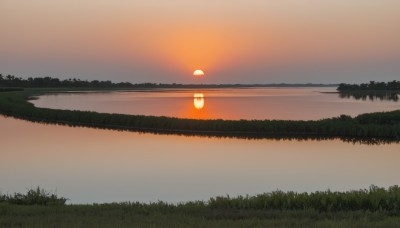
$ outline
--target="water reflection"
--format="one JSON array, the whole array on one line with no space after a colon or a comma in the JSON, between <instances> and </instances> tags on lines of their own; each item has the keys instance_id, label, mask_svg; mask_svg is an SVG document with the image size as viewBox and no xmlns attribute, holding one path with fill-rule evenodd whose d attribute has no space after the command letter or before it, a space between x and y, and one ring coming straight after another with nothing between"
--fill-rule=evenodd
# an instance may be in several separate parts
<instances>
[{"instance_id":1,"label":"water reflection","mask_svg":"<svg viewBox=\"0 0 400 228\"><path fill-rule=\"evenodd\" d=\"M57 189L58 195L72 199L67 203L94 203L131 201L154 202L161 200L173 203L192 200L203 200L220 195L253 195L278 189L285 191L311 191L331 189L340 191L363 188L373 184L384 187L398 183L400 144L374 146L343 143L337 140L307 141L244 140L227 138L183 137L168 135L158 135L98 130L86 128L76 128L37 124L0 116L0 140L1 144L0 155L0 192L24 192L26 188L38 185L50 191Z\"/></svg>"},{"instance_id":2,"label":"water reflection","mask_svg":"<svg viewBox=\"0 0 400 228\"><path fill-rule=\"evenodd\" d=\"M340 98L345 98L349 99L352 98L356 100L361 100L365 101L368 100L372 101L376 100L385 101L391 101L398 102L399 99L398 94L399 93L388 93L384 92L370 93L359 93L343 92L338 94Z\"/></svg>"},{"instance_id":3,"label":"water reflection","mask_svg":"<svg viewBox=\"0 0 400 228\"><path fill-rule=\"evenodd\" d=\"M103 92L81 94L73 93L67 93L55 95L41 95L38 100L30 101L37 107L46 108L91 111L106 113L115 113L133 115L145 115L197 119L223 119L227 120L254 119L260 120L269 119L292 120L316 120L339 116L343 114L354 116L364 113L386 111L391 111L399 108L397 103L390 101L372 102L360 100L356 101L349 101L339 98L338 94L320 93L324 92L334 92L334 88L270 88L238 89L199 89L193 90L189 89L147 90L109 93ZM204 103L207 96L207 104Z\"/></svg>"},{"instance_id":4,"label":"water reflection","mask_svg":"<svg viewBox=\"0 0 400 228\"><path fill-rule=\"evenodd\" d=\"M202 109L203 109L204 105L204 97L203 93L194 93L194 107L199 110Z\"/></svg>"},{"instance_id":5,"label":"water reflection","mask_svg":"<svg viewBox=\"0 0 400 228\"><path fill-rule=\"evenodd\" d=\"M38 123L51 126L52 125L66 126L74 128L78 128L82 127L85 128L104 129L122 132L136 132L141 134L156 135L171 135L179 136L196 137L212 139L212 138L219 139L230 139L261 140L265 140L265 139L277 141L316 141L339 140L346 143L365 145L377 145L400 144L400 138L398 137L387 138L381 137L357 137L335 136L299 135L280 135L245 132L234 132L200 131L170 130L172 129L152 129L123 127L107 126L97 126L90 124L62 122L50 122L42 120L18 117L9 117L12 119L26 120L34 123ZM0 115L0 118L9 118L4 115Z\"/></svg>"}]
</instances>

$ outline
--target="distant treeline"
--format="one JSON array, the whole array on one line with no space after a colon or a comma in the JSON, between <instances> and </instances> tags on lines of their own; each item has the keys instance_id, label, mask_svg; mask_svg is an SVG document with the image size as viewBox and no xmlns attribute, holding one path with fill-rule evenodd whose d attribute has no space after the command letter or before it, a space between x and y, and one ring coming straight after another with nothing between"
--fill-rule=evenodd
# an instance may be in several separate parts
<instances>
[{"instance_id":1,"label":"distant treeline","mask_svg":"<svg viewBox=\"0 0 400 228\"><path fill-rule=\"evenodd\" d=\"M325 87L336 86L338 85L326 84L313 84L309 83L301 84L289 84L285 83L273 84L199 84L181 84L173 83L169 84L157 83L139 83L133 84L129 82L123 82L115 83L108 80L106 81L93 80L93 81L84 80L73 78L62 80L57 78L49 77L38 77L25 79L11 75L3 76L5 75L0 74L0 87L12 87L35 88L219 88L242 87Z\"/></svg>"},{"instance_id":2,"label":"distant treeline","mask_svg":"<svg viewBox=\"0 0 400 228\"><path fill-rule=\"evenodd\" d=\"M369 83L355 84L348 84L342 83L336 88L339 93L339 98L353 98L357 100L384 100L393 101L397 102L399 100L400 86L400 81L394 80L386 83L384 82L380 82L370 81Z\"/></svg>"},{"instance_id":3,"label":"distant treeline","mask_svg":"<svg viewBox=\"0 0 400 228\"><path fill-rule=\"evenodd\" d=\"M266 138L293 136L302 137L333 137L364 138L368 139L379 138L384 138L399 141L400 133L400 110L388 112L362 114L355 117L344 115L338 117L312 121L276 120L206 120L184 119L168 117L116 114L101 113L86 111L59 110L44 108L37 108L26 100L34 92L26 91L20 91L18 92L0 93L0 113L7 115L38 122L62 124L74 126L82 126L123 130L159 133L166 133L196 135L244 136Z\"/></svg>"},{"instance_id":4,"label":"distant treeline","mask_svg":"<svg viewBox=\"0 0 400 228\"><path fill-rule=\"evenodd\" d=\"M0 74L0 87L13 87L36 88L44 88L44 87L48 88L73 87L77 87L81 88L83 87L92 88L90 87L97 88L95 87L104 88L113 88L118 87L122 88L137 87L146 87L150 83L138 84L133 84L126 82L114 83L110 81L100 81L96 80L90 81L77 79L75 78L71 79L61 80L57 78L47 77L38 77L25 79L11 75L3 76L5 75Z\"/></svg>"},{"instance_id":5,"label":"distant treeline","mask_svg":"<svg viewBox=\"0 0 400 228\"><path fill-rule=\"evenodd\" d=\"M341 83L337 88L338 92L357 91L383 91L381 92L390 91L396 91L400 92L400 81L392 80L394 81L386 82L388 83L383 82L379 82L371 81L369 83L355 84L349 84Z\"/></svg>"}]
</instances>

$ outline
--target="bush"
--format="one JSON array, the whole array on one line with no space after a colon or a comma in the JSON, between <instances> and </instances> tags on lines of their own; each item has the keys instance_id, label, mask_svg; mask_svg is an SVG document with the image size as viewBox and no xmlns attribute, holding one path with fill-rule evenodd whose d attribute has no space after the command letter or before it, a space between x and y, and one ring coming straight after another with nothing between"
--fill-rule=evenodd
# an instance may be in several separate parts
<instances>
[{"instance_id":1,"label":"bush","mask_svg":"<svg viewBox=\"0 0 400 228\"><path fill-rule=\"evenodd\" d=\"M64 205L67 200L66 198L61 197L59 198L56 194L52 194L38 187L35 189L29 189L26 194L16 193L12 195L4 195L0 194L0 202L18 205Z\"/></svg>"}]
</instances>

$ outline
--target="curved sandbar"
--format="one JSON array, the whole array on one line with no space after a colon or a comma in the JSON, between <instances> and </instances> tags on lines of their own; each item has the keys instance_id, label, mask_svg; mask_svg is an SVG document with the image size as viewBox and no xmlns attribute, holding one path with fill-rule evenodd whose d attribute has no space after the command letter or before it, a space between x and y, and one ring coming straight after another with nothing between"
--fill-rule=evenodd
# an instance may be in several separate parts
<instances>
[{"instance_id":1,"label":"curved sandbar","mask_svg":"<svg viewBox=\"0 0 400 228\"><path fill-rule=\"evenodd\" d=\"M214 120L183 119L171 117L116 114L101 113L86 111L59 110L44 108L38 108L27 101L31 96L56 91L52 89L27 89L23 91L3 92L0 93L0 114L37 122L60 124L74 126L80 126L111 129L168 134L195 135L250 138L276 138L317 139L340 138L346 141L357 141L369 143L392 142L400 142L400 110L385 112L362 114L353 118L346 115L314 121L288 120L224 120L220 119Z\"/></svg>"}]
</instances>

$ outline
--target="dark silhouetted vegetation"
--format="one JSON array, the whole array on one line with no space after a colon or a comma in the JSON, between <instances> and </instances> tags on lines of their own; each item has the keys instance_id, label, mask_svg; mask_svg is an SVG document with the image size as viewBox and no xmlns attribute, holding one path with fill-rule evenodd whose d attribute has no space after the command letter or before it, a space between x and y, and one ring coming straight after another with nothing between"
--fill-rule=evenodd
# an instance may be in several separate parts
<instances>
[{"instance_id":1,"label":"dark silhouetted vegetation","mask_svg":"<svg viewBox=\"0 0 400 228\"><path fill-rule=\"evenodd\" d=\"M371 186L370 189L344 192L338 192L326 191L310 193L300 193L276 191L255 196L221 197L213 198L206 202L201 201L172 204L162 202L152 203L143 203L135 202L83 205L65 205L61 204L45 205L39 203L24 205L0 201L0 227L7 227L339 227L397 227L400 222L400 189L397 185L387 189Z\"/></svg>"},{"instance_id":2,"label":"dark silhouetted vegetation","mask_svg":"<svg viewBox=\"0 0 400 228\"><path fill-rule=\"evenodd\" d=\"M370 81L369 83L355 84L349 84L341 83L337 88L338 92L353 91L395 91L400 92L400 81L398 81L394 80L386 83L384 82L380 82Z\"/></svg>"},{"instance_id":3,"label":"dark silhouetted vegetation","mask_svg":"<svg viewBox=\"0 0 400 228\"><path fill-rule=\"evenodd\" d=\"M249 195L245 197L241 196L232 198L230 196L213 198L207 203L208 207L215 209L246 209L269 210L310 210L308 209L319 211L356 211L360 210L369 211L385 211L393 213L400 214L400 188L396 186L389 187L388 189L372 186L368 189L345 192L337 192L325 191L310 193L302 193L277 191L250 197Z\"/></svg>"},{"instance_id":4,"label":"dark silhouetted vegetation","mask_svg":"<svg viewBox=\"0 0 400 228\"><path fill-rule=\"evenodd\" d=\"M362 141L379 141L379 139L385 139L393 141L399 141L400 133L400 110L395 111L364 114L359 115L355 117L344 115L338 117L312 121L270 120L200 120L150 116L101 113L86 111L59 110L44 108L37 108L26 100L34 94L41 92L36 90L21 91L0 93L0 113L6 115L37 122L62 124L74 126L83 126L122 130L126 130L148 132L196 135L254 137L258 138L291 137L305 138L334 137L342 137L349 141L359 139Z\"/></svg>"},{"instance_id":5,"label":"dark silhouetted vegetation","mask_svg":"<svg viewBox=\"0 0 400 228\"><path fill-rule=\"evenodd\" d=\"M82 87L89 88L113 88L117 87L119 88L140 87L144 87L152 85L149 83L138 84L134 84L127 82L114 83L110 81L100 81L96 80L90 81L86 80L82 80L74 78L63 80L46 76L47 77L38 77L25 79L11 75L4 76L0 73L0 87L12 87L35 88L59 88L66 87L75 88L73 87L82 88Z\"/></svg>"},{"instance_id":6,"label":"dark silhouetted vegetation","mask_svg":"<svg viewBox=\"0 0 400 228\"><path fill-rule=\"evenodd\" d=\"M19 205L65 205L65 203L67 199L62 197L58 197L56 194L52 194L38 187L36 189L32 189L28 190L26 194L16 193L12 195L7 195L0 194L0 204L3 203Z\"/></svg>"},{"instance_id":7,"label":"dark silhouetted vegetation","mask_svg":"<svg viewBox=\"0 0 400 228\"><path fill-rule=\"evenodd\" d=\"M94 81L82 80L73 78L62 80L48 76L44 77L38 77L25 79L11 75L4 76L0 73L0 87L12 87L35 88L89 88L87 89L96 88L131 88L135 89L150 88L215 88L248 87L318 87L335 86L337 85L315 84L308 83L304 84L288 84L284 83L276 84L199 84L180 84L174 83L170 84L156 83L139 83L133 84L129 82L124 82L114 83L108 80L106 81L92 80Z\"/></svg>"},{"instance_id":8,"label":"dark silhouetted vegetation","mask_svg":"<svg viewBox=\"0 0 400 228\"><path fill-rule=\"evenodd\" d=\"M400 81L395 80L386 83L384 82L380 82L370 81L369 83L357 84L348 84L342 83L336 88L339 93L339 98L352 98L358 100L372 100L370 101L379 100L384 100L393 101L397 102L399 100L400 86Z\"/></svg>"}]
</instances>

